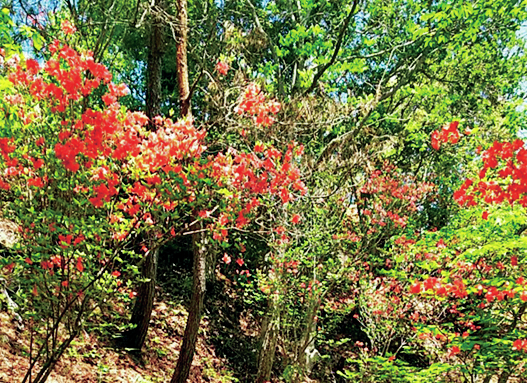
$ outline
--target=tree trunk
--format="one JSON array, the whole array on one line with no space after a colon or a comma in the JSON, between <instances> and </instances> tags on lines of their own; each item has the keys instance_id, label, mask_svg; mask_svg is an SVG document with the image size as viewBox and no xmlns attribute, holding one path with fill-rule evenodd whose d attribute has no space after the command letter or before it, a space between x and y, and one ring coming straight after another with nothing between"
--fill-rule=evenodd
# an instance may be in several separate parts
<instances>
[{"instance_id":1,"label":"tree trunk","mask_svg":"<svg viewBox=\"0 0 527 383\"><path fill-rule=\"evenodd\" d=\"M149 254L144 258L141 270L141 277L147 281L140 284L137 290L137 299L134 305L130 324L135 327L123 334L123 346L139 350L140 351L146 339L152 312L155 296L155 291L158 257L159 249L151 249ZM153 118L160 114L161 96L161 84L163 49L163 21L160 15L164 5L162 0L155 0L154 6L152 12L152 18L150 34L150 44L147 65L146 114L149 119L149 129L154 130Z\"/></svg>"},{"instance_id":2,"label":"tree trunk","mask_svg":"<svg viewBox=\"0 0 527 383\"><path fill-rule=\"evenodd\" d=\"M68 348L73 340L78 336L80 332L80 327L66 340L62 344L58 351L48 358L39 372L36 376L32 383L45 383L49 377L50 374L67 348Z\"/></svg>"},{"instance_id":3,"label":"tree trunk","mask_svg":"<svg viewBox=\"0 0 527 383\"><path fill-rule=\"evenodd\" d=\"M160 114L161 96L162 59L164 54L163 49L163 21L161 17L161 12L164 7L162 0L156 0L152 12L152 22L150 36L150 44L147 65L147 78L146 101L146 114L151 121L152 119ZM150 129L153 130L154 128L152 123L150 123Z\"/></svg>"},{"instance_id":4,"label":"tree trunk","mask_svg":"<svg viewBox=\"0 0 527 383\"><path fill-rule=\"evenodd\" d=\"M193 290L189 310L189 314L184 335L183 341L175 371L170 383L185 383L188 378L196 346L198 331L199 329L206 287L206 249L202 232L193 234Z\"/></svg>"},{"instance_id":5,"label":"tree trunk","mask_svg":"<svg viewBox=\"0 0 527 383\"><path fill-rule=\"evenodd\" d=\"M304 377L309 375L311 372L317 356L319 354L315 347L316 324L315 319L316 314L320 305L318 301L313 301L307 311L305 329L300 341L296 349L296 361L297 367L295 379L294 381L305 381Z\"/></svg>"},{"instance_id":6,"label":"tree trunk","mask_svg":"<svg viewBox=\"0 0 527 383\"><path fill-rule=\"evenodd\" d=\"M262 326L261 335L260 334L261 344L258 359L258 371L256 381L256 383L264 383L270 380L276 349L280 318L280 310L274 296L272 296L269 305L270 311L270 315L267 316Z\"/></svg>"},{"instance_id":7,"label":"tree trunk","mask_svg":"<svg viewBox=\"0 0 527 383\"><path fill-rule=\"evenodd\" d=\"M155 295L156 277L159 248L153 249L145 256L141 270L141 277L147 281L141 283L138 289L136 302L135 302L130 322L134 327L124 334L124 343L126 347L140 350L144 344L147 334L151 317Z\"/></svg>"},{"instance_id":8,"label":"tree trunk","mask_svg":"<svg viewBox=\"0 0 527 383\"><path fill-rule=\"evenodd\" d=\"M190 104L190 93L188 69L187 56L188 26L188 19L187 0L177 0L178 16L178 21L179 29L176 43L177 47L176 55L177 63L177 72L179 91L179 95L181 107L181 117L186 118L192 118L192 114Z\"/></svg>"},{"instance_id":9,"label":"tree trunk","mask_svg":"<svg viewBox=\"0 0 527 383\"><path fill-rule=\"evenodd\" d=\"M206 286L207 253L203 233L199 232L192 235L193 249L193 289L187 322L178 361L170 383L185 383L188 379L191 366L195 351L200 322L203 308L203 304ZM178 82L181 111L181 117L191 119L192 115L190 104L190 93L187 57L188 23L188 19L187 0L176 0L177 10L178 10L177 23L179 29L177 34L176 49L176 61ZM196 226L192 230L200 228Z\"/></svg>"}]
</instances>

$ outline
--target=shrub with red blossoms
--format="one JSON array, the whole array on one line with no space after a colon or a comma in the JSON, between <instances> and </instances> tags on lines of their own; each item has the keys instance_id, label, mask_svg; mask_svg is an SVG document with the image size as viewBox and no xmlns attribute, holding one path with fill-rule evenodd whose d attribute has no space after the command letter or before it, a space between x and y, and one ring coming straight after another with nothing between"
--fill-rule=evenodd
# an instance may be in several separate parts
<instances>
[{"instance_id":1,"label":"shrub with red blossoms","mask_svg":"<svg viewBox=\"0 0 527 383\"><path fill-rule=\"evenodd\" d=\"M432 132L431 138L431 142L432 146L435 150L439 150L442 143L448 143L455 144L459 141L460 135L458 130L459 122L455 121L449 124L444 126L440 131L436 130Z\"/></svg>"},{"instance_id":2,"label":"shrub with red blossoms","mask_svg":"<svg viewBox=\"0 0 527 383\"><path fill-rule=\"evenodd\" d=\"M462 206L476 206L481 203L492 204L499 204L506 201L512 204L517 203L527 208L527 151L523 140L518 139L512 142L494 142L492 146L486 150L482 152L482 165L477 178L467 178L463 184L454 194L454 199Z\"/></svg>"},{"instance_id":3,"label":"shrub with red blossoms","mask_svg":"<svg viewBox=\"0 0 527 383\"><path fill-rule=\"evenodd\" d=\"M0 141L0 182L3 216L19 226L19 238L13 252L0 260L4 273L16 276L28 298L26 311L34 313L33 336L36 351L30 355L31 367L42 366L34 381L43 381L64 350L79 333L85 316L97 305L113 305L116 299L129 300L135 293L126 289L119 279L120 275L133 275L134 255L126 250L137 235L144 239L145 253L187 230L196 212L208 211L199 215L217 241L226 241L230 226L243 227L251 218L262 196L285 203L306 192L294 159L302 154L302 147L292 143L284 153L269 145L260 151L241 153L234 151L205 156L205 130L196 128L189 120L174 121L160 117L155 119L155 132L146 129L147 119L142 113L125 111L119 104L119 98L129 93L126 85L112 83L112 74L102 65L95 62L90 52L78 52L60 41L55 41L48 47L52 57L42 65L29 58L11 66L7 76L13 86L4 94L4 100L17 100L0 112L7 123ZM268 125L273 121L267 114L278 112L279 105L268 102L260 92L248 112L257 111L256 122ZM64 34L75 33L72 24L63 23ZM218 206L208 210L212 203Z\"/></svg>"},{"instance_id":4,"label":"shrub with red blossoms","mask_svg":"<svg viewBox=\"0 0 527 383\"><path fill-rule=\"evenodd\" d=\"M276 115L280 110L280 104L275 101L266 99L266 95L262 92L258 84L253 83L248 86L246 90L242 95L236 110L240 115L247 114L253 117L254 120L257 125L268 126L272 125L274 121L273 115Z\"/></svg>"}]
</instances>

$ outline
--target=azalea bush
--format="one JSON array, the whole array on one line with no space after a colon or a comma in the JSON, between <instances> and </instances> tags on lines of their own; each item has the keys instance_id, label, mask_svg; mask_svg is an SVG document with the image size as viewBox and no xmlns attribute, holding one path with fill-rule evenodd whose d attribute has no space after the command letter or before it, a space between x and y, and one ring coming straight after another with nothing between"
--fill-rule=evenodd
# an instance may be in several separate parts
<instances>
[{"instance_id":1,"label":"azalea bush","mask_svg":"<svg viewBox=\"0 0 527 383\"><path fill-rule=\"evenodd\" d=\"M8 12L0 14L0 195L2 218L18 228L16 246L1 253L0 271L19 305L30 341L27 381L42 382L82 329L101 321L115 325L113 314L134 301L137 268L176 236L191 235L198 267L220 271L242 288L253 313L262 318L257 382L270 382L273 370L287 382L302 382L311 374L325 381L338 375L351 381L489 381L498 374L501 381L524 376L523 360L527 351L524 317L527 294L524 272L524 209L527 204L526 155L523 140L486 144L516 123L506 121L517 106L506 101L517 83L521 48L512 28L520 26L523 12L509 3L459 8L446 2L405 7L339 2L314 13L315 1L301 5L295 18L284 22L282 5L269 1L246 9L215 4L205 13L229 20L217 34L216 17L206 17L183 34L186 21L170 23L179 54L175 69L157 16L168 16L176 9L162 4L144 12L137 23L119 23L108 33L112 11L99 20L101 4L80 2L69 7L81 32L84 45L92 43L97 55L76 48L81 40L72 21L44 31L48 44L34 58L24 57L12 42ZM121 68L120 78L133 78L133 105L142 105L144 78L158 101L155 110L169 109L177 99L185 116L187 105L201 121L150 118L122 106L129 89L96 60L104 56ZM195 347L205 290L196 282L189 316L191 325L181 355L190 361ZM378 38L348 39L349 30L363 30L366 23ZM191 3L189 14L181 1L177 17L204 13L200 2ZM124 3L114 8L122 21L135 12ZM274 89L288 103L285 108L265 92ZM38 51L45 40L25 29ZM51 30L60 30L59 40L52 41ZM188 65L182 54L191 46ZM172 94L177 79L180 99ZM510 9L513 16L503 17L503 9ZM477 134L477 123L488 131Z\"/></svg>"},{"instance_id":2,"label":"azalea bush","mask_svg":"<svg viewBox=\"0 0 527 383\"><path fill-rule=\"evenodd\" d=\"M24 381L43 382L66 349L80 332L88 315L106 305L116 304L118 298L131 299L135 295L120 278L124 275L133 275L135 268L133 245L140 239L140 247L145 254L156 249L171 238L195 230L196 221L203 221L203 225L218 243L228 242L228 231L231 226L243 228L259 203L258 196L265 195L286 203L305 190L294 162L302 149L294 144L283 154L271 145L258 145L249 153L229 151L212 155L206 153L205 131L195 128L190 120L178 121L157 117L151 123L142 113L126 111L117 101L129 91L124 84L113 84L111 73L102 65L95 62L90 52L78 52L64 42L76 29L66 20L62 25L63 41L56 40L48 46L49 58L44 63L14 55L8 57L5 74L11 85L5 87L2 112L5 123L0 139L0 183L3 217L19 225L19 238L13 251L1 259L4 273L19 284L19 294L29 326L31 341L29 352L30 365ZM263 98L254 99L251 88L240 98L240 114L255 115L256 124L269 125L278 107Z\"/></svg>"},{"instance_id":3,"label":"azalea bush","mask_svg":"<svg viewBox=\"0 0 527 383\"><path fill-rule=\"evenodd\" d=\"M475 159L475 175L461 181L459 189L453 193L453 198L462 207L444 228L415 233L410 240L407 234L395 238L390 249L393 264L383 270L382 285L396 284L401 308L399 325L412 331L406 335L400 347L393 349L389 360L376 359L377 353L366 352L357 369L379 377L405 371L413 376L430 376L442 380L490 381L496 375L501 381L525 376L524 359L526 331L524 317L527 299L524 264L526 245L523 235L525 228L524 190L523 185L524 142L520 139L509 142L495 142L486 150L479 149L481 156ZM457 144L459 136L457 130L458 124L448 124L441 132L432 134L432 147L439 151L442 144ZM391 330L394 320L385 315L379 317L381 328ZM420 355L423 366L408 366L408 362ZM404 381L404 376L393 376L394 381ZM356 374L351 370L344 374L350 378ZM377 293L385 296L380 289Z\"/></svg>"},{"instance_id":4,"label":"azalea bush","mask_svg":"<svg viewBox=\"0 0 527 383\"><path fill-rule=\"evenodd\" d=\"M525 175L526 152L524 140L517 139L509 142L493 142L487 150L481 150L481 159L477 161L479 169L474 177L469 175L453 196L460 205L469 209L459 213L458 218L442 232L436 234L438 254L431 256L432 264L428 261L426 277L412 285L410 292L451 303L450 314L435 331L444 331L444 341L449 343L448 356L456 358L464 375L472 377L483 377L490 380L493 375L499 375L500 382L515 376L524 376L525 372L523 368L525 330L524 315L527 304L524 276L525 241L522 235L525 229ZM422 332L420 336L424 338L430 333ZM498 209L492 205L501 205Z\"/></svg>"},{"instance_id":5,"label":"azalea bush","mask_svg":"<svg viewBox=\"0 0 527 383\"><path fill-rule=\"evenodd\" d=\"M455 371L469 379L489 379L495 374L506 376L523 376L522 361L524 357L519 339L524 339L526 330L522 318L527 298L523 278L524 273L522 265L525 251L525 242L519 235L518 231L524 223L524 218L515 211L495 211L492 219L482 220L480 209L472 209L462 213L449 225L440 231L427 234L406 253L404 261L400 264L406 272L417 278L407 287L411 297L407 298L412 307L409 313L409 325L414 328L417 339L414 343L415 348L423 348L431 361L448 363L456 367Z\"/></svg>"},{"instance_id":6,"label":"azalea bush","mask_svg":"<svg viewBox=\"0 0 527 383\"><path fill-rule=\"evenodd\" d=\"M13 86L4 96L4 115L6 122L1 140L3 211L5 217L19 226L19 238L13 252L2 259L5 271L14 275L20 288L19 297L29 321L31 343L29 352L30 366L25 381L44 381L54 365L80 331L88 315L101 306L116 304L119 296L133 297L134 293L125 287L119 276L135 264L130 246L136 236L145 237L144 251L183 230L183 224L170 224L178 218L183 221L193 207L183 202L197 200L192 192L184 189L198 174L187 177L184 173L193 161L198 162L204 147L198 143L205 136L189 123L174 123L160 118L158 134L147 134L145 115L125 111L116 100L127 93L126 86L111 83L112 76L104 66L94 62L89 52L78 53L66 44L56 41L48 47L51 57L42 65L34 59L23 60L15 56L8 58L8 78ZM171 186L160 187L161 177L174 180ZM73 33L72 25L64 22L63 31L65 35ZM38 373L31 374L38 365Z\"/></svg>"},{"instance_id":7,"label":"azalea bush","mask_svg":"<svg viewBox=\"0 0 527 383\"><path fill-rule=\"evenodd\" d=\"M389 163L383 163L381 168L371 171L364 169L365 179L356 187L343 188L326 200L312 197L296 201L294 205L275 213L274 218L277 223L269 239L269 253L266 260L256 272L257 285L244 287L249 290L258 287L260 291L253 294L260 299L262 292L266 298L267 310L262 326L262 342L277 342L280 351L276 355L277 363L282 366L285 381L298 382L311 373L319 345L327 343L327 335L349 314L361 306L359 302L365 283L374 279L379 267L391 264L383 252L384 245L394 234L405 232L407 226L415 218L419 204L434 194L435 186L405 174ZM260 365L264 364L263 358L275 353L270 347L261 352ZM399 298L395 289L392 296L388 298L389 302ZM390 314L395 317L401 313L394 309ZM364 320L372 319L364 310ZM374 310L376 306L372 304L368 307Z\"/></svg>"}]
</instances>

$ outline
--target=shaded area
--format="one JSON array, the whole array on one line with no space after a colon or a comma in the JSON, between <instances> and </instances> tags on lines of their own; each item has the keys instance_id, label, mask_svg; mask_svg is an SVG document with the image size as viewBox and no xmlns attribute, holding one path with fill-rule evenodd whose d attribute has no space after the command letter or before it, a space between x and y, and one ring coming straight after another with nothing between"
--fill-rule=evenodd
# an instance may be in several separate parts
<instances>
[{"instance_id":1,"label":"shaded area","mask_svg":"<svg viewBox=\"0 0 527 383\"><path fill-rule=\"evenodd\" d=\"M237 289L228 278L216 271L216 275L210 275L207 282L204 307L204 314L201 321L200 332L207 340L203 347L208 347L211 353L225 361L216 373L220 373L224 370L242 382L249 382L253 380L256 373L258 340L259 330L258 325L259 321L251 314L250 310L237 295ZM191 242L189 237L180 237L161 249L159 265L159 282L171 299L189 308L192 289L192 261ZM213 372L205 369L201 373L207 380Z\"/></svg>"}]
</instances>

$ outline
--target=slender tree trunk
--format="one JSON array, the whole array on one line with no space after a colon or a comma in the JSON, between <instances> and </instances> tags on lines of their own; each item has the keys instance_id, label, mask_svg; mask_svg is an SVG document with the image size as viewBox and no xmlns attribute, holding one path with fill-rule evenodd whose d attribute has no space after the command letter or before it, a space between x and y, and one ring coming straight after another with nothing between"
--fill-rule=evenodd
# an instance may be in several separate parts
<instances>
[{"instance_id":1,"label":"slender tree trunk","mask_svg":"<svg viewBox=\"0 0 527 383\"><path fill-rule=\"evenodd\" d=\"M256 383L264 383L270 380L276 349L278 333L280 321L280 308L279 308L274 295L269 303L270 314L265 318L260 335L260 340L261 344L258 359L258 371L256 381Z\"/></svg>"},{"instance_id":2,"label":"slender tree trunk","mask_svg":"<svg viewBox=\"0 0 527 383\"><path fill-rule=\"evenodd\" d=\"M137 290L137 299L134 305L130 323L134 327L123 335L123 344L127 347L140 350L144 344L146 339L154 303L157 268L159 249L155 248L150 250L149 254L144 258L141 270L141 276L146 281L141 283ZM154 130L153 118L160 114L161 96L161 86L163 47L163 22L160 11L164 8L163 0L155 0L154 6L152 12L152 19L150 33L150 42L147 66L146 114L149 119L149 129Z\"/></svg>"},{"instance_id":3,"label":"slender tree trunk","mask_svg":"<svg viewBox=\"0 0 527 383\"><path fill-rule=\"evenodd\" d=\"M305 381L304 377L310 374L318 352L315 347L316 324L315 319L316 314L320 305L318 301L313 301L307 311L306 322L304 332L296 349L296 361L298 368L294 381Z\"/></svg>"},{"instance_id":4,"label":"slender tree trunk","mask_svg":"<svg viewBox=\"0 0 527 383\"><path fill-rule=\"evenodd\" d=\"M68 348L71 343L80 333L80 329L77 329L68 339L64 341L58 351L48 358L39 372L36 376L32 383L45 383L47 380L50 374L67 348Z\"/></svg>"},{"instance_id":5,"label":"slender tree trunk","mask_svg":"<svg viewBox=\"0 0 527 383\"><path fill-rule=\"evenodd\" d=\"M188 378L195 350L200 323L206 287L206 245L203 241L203 233L195 233L193 236L193 290L189 310L189 314L184 335L183 341L175 371L170 383L185 383Z\"/></svg>"},{"instance_id":6,"label":"slender tree trunk","mask_svg":"<svg viewBox=\"0 0 527 383\"><path fill-rule=\"evenodd\" d=\"M158 257L158 248L152 250L145 256L141 270L141 277L146 280L140 284L137 293L137 298L132 313L130 324L134 326L131 330L127 331L124 335L124 342L127 347L140 350L145 342L148 330L154 303Z\"/></svg>"},{"instance_id":7,"label":"slender tree trunk","mask_svg":"<svg viewBox=\"0 0 527 383\"><path fill-rule=\"evenodd\" d=\"M156 0L152 12L152 22L150 36L150 42L147 66L146 112L146 114L149 118L151 120L160 114L161 96L162 59L164 54L163 39L163 21L160 14L164 7L162 0ZM152 123L149 128L153 129Z\"/></svg>"},{"instance_id":8,"label":"slender tree trunk","mask_svg":"<svg viewBox=\"0 0 527 383\"><path fill-rule=\"evenodd\" d=\"M73 340L80 334L81 328L81 319L85 313L86 307L88 300L84 298L79 307L79 310L73 323L73 327L69 333L69 337L61 342L58 341L58 328L66 324L62 321L72 303L68 303L59 316L54 322L53 328L48 329L47 336L44 340L44 344L40 346L36 356L33 360L30 359L30 364L29 368L21 383L45 383L54 367L58 362L65 351L70 345ZM32 371L41 354L44 350L48 351L46 345L49 345L50 341L52 345L52 349L50 353L47 353L43 363L39 371L36 375L34 379L32 379ZM59 347L55 348L56 343L60 343Z\"/></svg>"},{"instance_id":9,"label":"slender tree trunk","mask_svg":"<svg viewBox=\"0 0 527 383\"><path fill-rule=\"evenodd\" d=\"M190 104L190 93L188 69L187 54L188 30L188 13L187 0L176 0L178 11L178 21L179 29L176 43L177 47L176 55L177 63L177 73L179 89L179 95L181 107L181 116L184 118L191 118L192 114Z\"/></svg>"},{"instance_id":10,"label":"slender tree trunk","mask_svg":"<svg viewBox=\"0 0 527 383\"><path fill-rule=\"evenodd\" d=\"M192 235L193 247L193 289L187 322L178 361L170 383L185 383L188 378L194 355L201 318L206 287L207 251L203 233L199 232ZM178 14L177 19L179 28L177 36L176 47L176 59L179 94L181 109L181 117L191 119L192 115L190 103L190 93L187 57L188 23L188 13L187 0L176 0Z\"/></svg>"}]
</instances>

